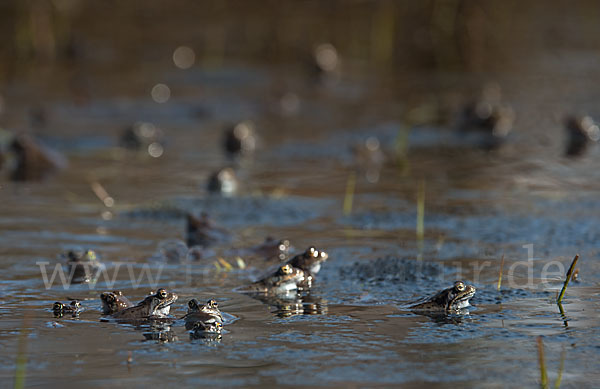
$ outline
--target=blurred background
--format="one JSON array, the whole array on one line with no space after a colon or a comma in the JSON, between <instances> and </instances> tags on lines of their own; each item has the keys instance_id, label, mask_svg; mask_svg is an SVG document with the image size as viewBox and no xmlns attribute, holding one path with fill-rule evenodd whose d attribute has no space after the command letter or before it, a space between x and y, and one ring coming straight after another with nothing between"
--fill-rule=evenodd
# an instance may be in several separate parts
<instances>
[{"instance_id":1,"label":"blurred background","mask_svg":"<svg viewBox=\"0 0 600 389\"><path fill-rule=\"evenodd\" d=\"M3 96L1 124L19 130L29 125L28 120L47 120L48 130L64 130L61 117L47 105L58 100L84 106L100 99L115 97L151 96L152 88L158 84L166 85L173 103L194 97L200 106L207 97L202 89L215 84L201 76L220 69L230 70L215 82L248 84L248 69L260 69L269 74L269 80L256 80L248 100L256 104L288 95L288 106L303 97L300 90L325 66L340 72L336 77L354 81L333 96L358 103L366 111L380 109L393 119L422 104L437 104L440 111L454 112L461 103L480 94L484 84L494 81L522 115L516 115L521 128L542 126L556 138L563 133L551 131L562 126L562 116L568 113L582 113L595 109L589 100L598 96L591 88L598 75L599 28L597 23L600 9L594 1L506 1L436 0L415 2L378 0L308 1L128 1L29 0L25 1L3 1L0 7L2 42L0 46L0 92ZM335 63L315 65L315 51L319 44L329 44L334 49ZM194 74L182 75L185 69Z\"/></svg>"}]
</instances>

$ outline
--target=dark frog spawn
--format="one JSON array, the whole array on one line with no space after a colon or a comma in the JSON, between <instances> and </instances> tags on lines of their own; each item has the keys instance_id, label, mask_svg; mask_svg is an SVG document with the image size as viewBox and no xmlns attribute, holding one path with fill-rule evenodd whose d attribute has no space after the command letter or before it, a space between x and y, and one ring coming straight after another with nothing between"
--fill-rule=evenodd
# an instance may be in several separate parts
<instances>
[{"instance_id":1,"label":"dark frog spawn","mask_svg":"<svg viewBox=\"0 0 600 389\"><path fill-rule=\"evenodd\" d=\"M72 284L92 282L97 279L99 273L102 269L102 265L98 259L96 252L92 250L71 250L62 256L66 257L69 275L69 280Z\"/></svg>"},{"instance_id":2,"label":"dark frog spawn","mask_svg":"<svg viewBox=\"0 0 600 389\"><path fill-rule=\"evenodd\" d=\"M164 318L168 316L170 311L170 307L178 298L177 294L170 292L163 288L159 288L156 293L152 293L136 305L119 311L113 314L112 317L119 320L142 320L149 319Z\"/></svg>"},{"instance_id":3,"label":"dark frog spawn","mask_svg":"<svg viewBox=\"0 0 600 389\"><path fill-rule=\"evenodd\" d=\"M100 295L100 298L102 302L102 310L104 315L112 315L127 308L133 307L133 303L123 295L121 291L117 290L111 292L105 292Z\"/></svg>"},{"instance_id":4,"label":"dark frog spawn","mask_svg":"<svg viewBox=\"0 0 600 389\"><path fill-rule=\"evenodd\" d=\"M409 309L414 311L429 312L445 312L449 313L456 312L460 312L460 310L469 306L469 299L473 297L476 291L475 287L468 285L461 281L456 281L452 287L448 288L425 300L409 306Z\"/></svg>"},{"instance_id":5,"label":"dark frog spawn","mask_svg":"<svg viewBox=\"0 0 600 389\"><path fill-rule=\"evenodd\" d=\"M66 304L59 302L55 302L52 309L55 317L61 317L68 314L72 315L74 317L78 316L79 313L82 309L80 302L76 300L72 300L70 304Z\"/></svg>"}]
</instances>

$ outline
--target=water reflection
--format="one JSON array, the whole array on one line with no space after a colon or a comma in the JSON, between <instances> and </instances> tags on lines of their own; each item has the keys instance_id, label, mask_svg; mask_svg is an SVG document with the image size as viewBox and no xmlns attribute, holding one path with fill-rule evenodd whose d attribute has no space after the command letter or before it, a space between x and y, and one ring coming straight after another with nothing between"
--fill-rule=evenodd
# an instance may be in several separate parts
<instances>
[{"instance_id":1,"label":"water reflection","mask_svg":"<svg viewBox=\"0 0 600 389\"><path fill-rule=\"evenodd\" d=\"M170 322L151 321L149 328L146 326L138 326L134 328L137 330L143 330L143 334L145 341L154 341L158 343L167 343L174 342L179 340L177 334L172 330L172 326Z\"/></svg>"},{"instance_id":2,"label":"water reflection","mask_svg":"<svg viewBox=\"0 0 600 389\"><path fill-rule=\"evenodd\" d=\"M326 315L328 312L327 300L320 297L312 295L309 291L301 294L297 293L291 293L274 295L266 294L258 294L251 296L254 298L274 308L273 313L277 316L283 318L299 315Z\"/></svg>"}]
</instances>

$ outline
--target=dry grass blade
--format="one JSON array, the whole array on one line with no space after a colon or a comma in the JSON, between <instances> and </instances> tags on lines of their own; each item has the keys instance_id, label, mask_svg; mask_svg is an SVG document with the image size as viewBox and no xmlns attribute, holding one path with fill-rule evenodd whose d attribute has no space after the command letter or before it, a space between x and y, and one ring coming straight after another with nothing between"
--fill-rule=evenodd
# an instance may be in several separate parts
<instances>
[{"instance_id":1,"label":"dry grass blade","mask_svg":"<svg viewBox=\"0 0 600 389\"><path fill-rule=\"evenodd\" d=\"M544 389L548 389L548 382L546 368L545 364L544 351L542 337L538 335L537 339L538 355L539 359L540 371L540 387Z\"/></svg>"},{"instance_id":2,"label":"dry grass blade","mask_svg":"<svg viewBox=\"0 0 600 389\"><path fill-rule=\"evenodd\" d=\"M571 278L577 262L579 258L579 257L578 253L574 258L568 270L564 284L562 289L557 299L557 304L561 304L563 298L570 280L571 280Z\"/></svg>"},{"instance_id":3,"label":"dry grass blade","mask_svg":"<svg viewBox=\"0 0 600 389\"><path fill-rule=\"evenodd\" d=\"M500 291L501 287L503 270L505 255L504 257L504 254L502 255L499 273L497 286L497 290Z\"/></svg>"},{"instance_id":4,"label":"dry grass blade","mask_svg":"<svg viewBox=\"0 0 600 389\"><path fill-rule=\"evenodd\" d=\"M345 195L343 205L343 212L344 216L349 216L352 211L354 194L356 182L356 174L353 172L351 172L348 178L347 182Z\"/></svg>"}]
</instances>

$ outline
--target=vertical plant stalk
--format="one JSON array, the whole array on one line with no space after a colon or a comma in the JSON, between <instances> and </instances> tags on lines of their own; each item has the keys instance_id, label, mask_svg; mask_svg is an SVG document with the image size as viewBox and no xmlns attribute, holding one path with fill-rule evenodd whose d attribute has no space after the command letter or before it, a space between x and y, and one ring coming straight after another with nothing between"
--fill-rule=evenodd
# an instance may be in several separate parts
<instances>
[{"instance_id":1,"label":"vertical plant stalk","mask_svg":"<svg viewBox=\"0 0 600 389\"><path fill-rule=\"evenodd\" d=\"M28 337L30 330L31 312L27 311L23 318L23 323L20 332L18 340L18 349L16 359L16 365L14 387L15 389L19 389L24 388L26 374L27 360L27 353Z\"/></svg>"},{"instance_id":2,"label":"vertical plant stalk","mask_svg":"<svg viewBox=\"0 0 600 389\"><path fill-rule=\"evenodd\" d=\"M563 346L563 349L561 353L561 358L559 370L557 378L555 382L554 389L559 389L562 381L562 377L564 369L565 362L566 356L566 348L565 350Z\"/></svg>"},{"instance_id":3,"label":"vertical plant stalk","mask_svg":"<svg viewBox=\"0 0 600 389\"><path fill-rule=\"evenodd\" d=\"M545 364L544 351L542 337L538 335L537 339L538 355L539 359L540 371L540 387L543 389L548 389L548 384L547 373Z\"/></svg>"},{"instance_id":4,"label":"vertical plant stalk","mask_svg":"<svg viewBox=\"0 0 600 389\"><path fill-rule=\"evenodd\" d=\"M497 290L500 291L501 287L503 270L505 255L504 257L504 254L502 255L499 273L497 286Z\"/></svg>"},{"instance_id":5,"label":"vertical plant stalk","mask_svg":"<svg viewBox=\"0 0 600 389\"><path fill-rule=\"evenodd\" d=\"M557 299L557 303L560 305L564 296L568 285L571 278L577 262L579 258L579 257L578 253L574 258L567 272L566 278L562 289Z\"/></svg>"},{"instance_id":6,"label":"vertical plant stalk","mask_svg":"<svg viewBox=\"0 0 600 389\"><path fill-rule=\"evenodd\" d=\"M419 251L418 259L421 259L424 243L424 224L425 202L425 180L421 179L418 184L417 201L417 211L416 230L416 234Z\"/></svg>"},{"instance_id":7,"label":"vertical plant stalk","mask_svg":"<svg viewBox=\"0 0 600 389\"><path fill-rule=\"evenodd\" d=\"M353 205L353 200L356 183L356 172L351 172L348 178L347 182L345 195L343 205L343 213L345 217L351 214Z\"/></svg>"}]
</instances>

